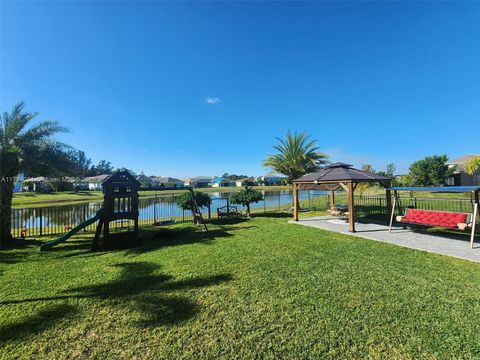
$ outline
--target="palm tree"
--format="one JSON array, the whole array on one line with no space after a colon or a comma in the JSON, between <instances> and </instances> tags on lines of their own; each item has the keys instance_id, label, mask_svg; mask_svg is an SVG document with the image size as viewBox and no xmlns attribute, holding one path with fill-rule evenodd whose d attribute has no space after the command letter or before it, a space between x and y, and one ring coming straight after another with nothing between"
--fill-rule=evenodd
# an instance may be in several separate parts
<instances>
[{"instance_id":1,"label":"palm tree","mask_svg":"<svg viewBox=\"0 0 480 360\"><path fill-rule=\"evenodd\" d=\"M274 155L270 155L265 158L263 165L287 176L290 183L295 179L307 173L313 172L319 169L321 165L326 164L328 156L318 151L317 141L312 139L306 132L299 133L295 132L292 134L289 130L285 138L276 138L279 143L273 147L279 152Z\"/></svg>"},{"instance_id":2,"label":"palm tree","mask_svg":"<svg viewBox=\"0 0 480 360\"><path fill-rule=\"evenodd\" d=\"M470 158L465 165L465 172L470 175L474 175L479 169L480 171L480 154L479 156L475 156Z\"/></svg>"},{"instance_id":3,"label":"palm tree","mask_svg":"<svg viewBox=\"0 0 480 360\"><path fill-rule=\"evenodd\" d=\"M0 232L0 246L13 240L11 234L11 211L14 183L19 173L24 172L30 175L59 175L67 173L70 168L70 162L65 150L67 146L52 139L53 135L67 130L54 121L44 121L29 127L31 121L39 114L24 112L24 103L20 102L8 113L0 114Z\"/></svg>"}]
</instances>

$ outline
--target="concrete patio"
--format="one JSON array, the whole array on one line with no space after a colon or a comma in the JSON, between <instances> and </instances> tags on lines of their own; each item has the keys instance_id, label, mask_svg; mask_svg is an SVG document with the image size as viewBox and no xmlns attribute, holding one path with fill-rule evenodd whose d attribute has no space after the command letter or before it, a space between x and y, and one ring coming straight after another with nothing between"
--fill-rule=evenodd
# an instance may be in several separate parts
<instances>
[{"instance_id":1,"label":"concrete patio","mask_svg":"<svg viewBox=\"0 0 480 360\"><path fill-rule=\"evenodd\" d=\"M460 238L453 236L446 236L443 234L428 234L416 232L397 226L392 227L392 231L389 235L389 230L387 225L373 222L356 222L356 228L357 232L353 233L348 232L348 222L332 216L322 216L302 219L297 222L291 220L290 223L301 225L332 231L397 245L414 249L445 255L476 262L480 262L480 241L478 234L475 239L474 249L470 248L469 238L467 236Z\"/></svg>"}]
</instances>

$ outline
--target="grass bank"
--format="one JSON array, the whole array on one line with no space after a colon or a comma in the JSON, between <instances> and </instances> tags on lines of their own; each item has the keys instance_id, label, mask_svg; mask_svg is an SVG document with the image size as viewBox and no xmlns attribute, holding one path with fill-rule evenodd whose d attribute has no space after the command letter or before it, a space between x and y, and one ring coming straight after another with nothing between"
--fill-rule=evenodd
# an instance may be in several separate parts
<instances>
[{"instance_id":1,"label":"grass bank","mask_svg":"<svg viewBox=\"0 0 480 360\"><path fill-rule=\"evenodd\" d=\"M76 192L61 192L45 194L30 192L15 193L13 197L13 206L18 208L51 206L62 205L79 204L93 202L99 202L103 200L103 195L101 191L80 191ZM179 190L166 190L162 191L148 190L141 190L138 195L143 198L152 198L156 196L162 196L182 193L187 190L177 189ZM230 192L239 191L241 187L223 187L221 188L200 188L195 190L198 191L210 193L215 192ZM291 187L285 186L257 186L256 189L261 190L279 191L280 190L287 190Z\"/></svg>"},{"instance_id":2,"label":"grass bank","mask_svg":"<svg viewBox=\"0 0 480 360\"><path fill-rule=\"evenodd\" d=\"M165 229L142 227L143 244L129 249L92 253L88 251L92 234L83 234L47 253L39 253L36 245L0 253L0 327L1 357L46 359L59 358L244 358L478 358L480 354L480 298L480 265L456 259L287 223L288 218L281 213L247 219L215 221L209 225L210 237L184 223Z\"/></svg>"}]
</instances>

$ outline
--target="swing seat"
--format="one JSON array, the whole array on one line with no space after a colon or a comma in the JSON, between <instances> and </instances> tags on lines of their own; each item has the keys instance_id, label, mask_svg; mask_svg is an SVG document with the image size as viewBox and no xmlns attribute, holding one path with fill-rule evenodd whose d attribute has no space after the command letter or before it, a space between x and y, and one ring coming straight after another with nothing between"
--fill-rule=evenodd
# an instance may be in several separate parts
<instances>
[{"instance_id":1,"label":"swing seat","mask_svg":"<svg viewBox=\"0 0 480 360\"><path fill-rule=\"evenodd\" d=\"M423 225L447 228L454 229L460 229L464 230L467 226L467 214L461 213L415 209L407 209L405 216L397 217L397 220L402 223L406 223Z\"/></svg>"}]
</instances>

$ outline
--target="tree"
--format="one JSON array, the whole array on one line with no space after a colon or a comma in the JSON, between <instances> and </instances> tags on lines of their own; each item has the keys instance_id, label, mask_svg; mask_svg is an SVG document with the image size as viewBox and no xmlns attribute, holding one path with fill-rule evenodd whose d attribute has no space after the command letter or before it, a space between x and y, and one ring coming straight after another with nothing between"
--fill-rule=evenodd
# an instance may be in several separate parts
<instances>
[{"instance_id":1,"label":"tree","mask_svg":"<svg viewBox=\"0 0 480 360\"><path fill-rule=\"evenodd\" d=\"M248 177L247 175L239 175L233 174L225 173L221 176L220 177L228 180L235 181L244 179Z\"/></svg>"},{"instance_id":2,"label":"tree","mask_svg":"<svg viewBox=\"0 0 480 360\"><path fill-rule=\"evenodd\" d=\"M105 160L101 160L97 165L91 165L91 166L88 172L88 176L94 176L107 174L111 174L114 172L114 168L111 164L111 162Z\"/></svg>"},{"instance_id":3,"label":"tree","mask_svg":"<svg viewBox=\"0 0 480 360\"><path fill-rule=\"evenodd\" d=\"M30 176L41 175L60 176L73 173L73 168L71 159L67 152L68 147L64 144L54 140L53 136L57 133L67 131L55 121L44 121L30 126L31 121L39 114L24 112L24 103L20 102L12 109L10 113L6 112L0 116L0 203L0 245L14 241L11 235L11 213L13 190L16 176L22 171Z\"/></svg>"},{"instance_id":4,"label":"tree","mask_svg":"<svg viewBox=\"0 0 480 360\"><path fill-rule=\"evenodd\" d=\"M256 190L249 187L250 186L245 186L245 189L242 190L231 195L230 202L234 204L238 204L242 205L246 207L246 213L249 218L250 216L250 204L255 203L263 199L262 193Z\"/></svg>"},{"instance_id":5,"label":"tree","mask_svg":"<svg viewBox=\"0 0 480 360\"><path fill-rule=\"evenodd\" d=\"M363 183L358 183L357 186L356 190L362 195L365 190L369 188L370 184L365 182ZM363 164L362 166L362 170L371 173L375 173L375 172L372 165L368 164Z\"/></svg>"},{"instance_id":6,"label":"tree","mask_svg":"<svg viewBox=\"0 0 480 360\"><path fill-rule=\"evenodd\" d=\"M97 175L106 174L112 174L114 170L114 168L109 161L103 160L101 160L97 165L95 168L96 168Z\"/></svg>"},{"instance_id":7,"label":"tree","mask_svg":"<svg viewBox=\"0 0 480 360\"><path fill-rule=\"evenodd\" d=\"M361 168L364 171L371 173L375 173L375 170L374 170L372 165L370 164L363 164Z\"/></svg>"},{"instance_id":8,"label":"tree","mask_svg":"<svg viewBox=\"0 0 480 360\"><path fill-rule=\"evenodd\" d=\"M476 172L480 170L480 155L471 158L467 161L464 168L466 173L470 175L474 175Z\"/></svg>"},{"instance_id":9,"label":"tree","mask_svg":"<svg viewBox=\"0 0 480 360\"><path fill-rule=\"evenodd\" d=\"M176 198L176 203L181 209L186 210L193 210L192 192L188 191L189 192L185 192ZM211 203L211 199L208 194L201 192L194 192L195 199L198 207L200 208L204 207L208 207ZM193 220L195 224L195 216Z\"/></svg>"},{"instance_id":10,"label":"tree","mask_svg":"<svg viewBox=\"0 0 480 360\"><path fill-rule=\"evenodd\" d=\"M396 170L396 169L395 165L392 163L388 163L386 167L386 171L379 171L375 173L382 176L390 177L394 178L394 174Z\"/></svg>"},{"instance_id":11,"label":"tree","mask_svg":"<svg viewBox=\"0 0 480 360\"><path fill-rule=\"evenodd\" d=\"M318 170L320 166L326 163L328 156L318 151L317 141L312 139L306 132L292 134L289 130L285 138L276 138L279 143L273 147L279 153L267 156L264 161L263 165L287 176L289 183L293 180L307 173L313 172Z\"/></svg>"},{"instance_id":12,"label":"tree","mask_svg":"<svg viewBox=\"0 0 480 360\"><path fill-rule=\"evenodd\" d=\"M87 157L84 151L78 150L73 150L69 152L69 154L74 165L75 173L76 176L80 176L83 177L88 175L92 163L91 159Z\"/></svg>"},{"instance_id":13,"label":"tree","mask_svg":"<svg viewBox=\"0 0 480 360\"><path fill-rule=\"evenodd\" d=\"M413 180L411 174L407 174L403 175L398 175L394 180L394 186L405 187L413 186Z\"/></svg>"},{"instance_id":14,"label":"tree","mask_svg":"<svg viewBox=\"0 0 480 360\"><path fill-rule=\"evenodd\" d=\"M444 185L446 179L453 175L454 170L447 165L448 157L445 155L433 155L417 161L411 164L410 168L409 168L412 181L413 184L417 186L439 186Z\"/></svg>"},{"instance_id":15,"label":"tree","mask_svg":"<svg viewBox=\"0 0 480 360\"><path fill-rule=\"evenodd\" d=\"M118 168L114 171L116 172L117 171L126 171L130 173L131 175L136 176L137 176L136 172L131 169L130 169L123 167L122 168ZM110 164L109 162L108 164ZM112 171L113 173L113 170Z\"/></svg>"},{"instance_id":16,"label":"tree","mask_svg":"<svg viewBox=\"0 0 480 360\"><path fill-rule=\"evenodd\" d=\"M386 169L386 176L391 177L393 178L394 176L395 170L396 172L396 166L392 163L388 163Z\"/></svg>"}]
</instances>

